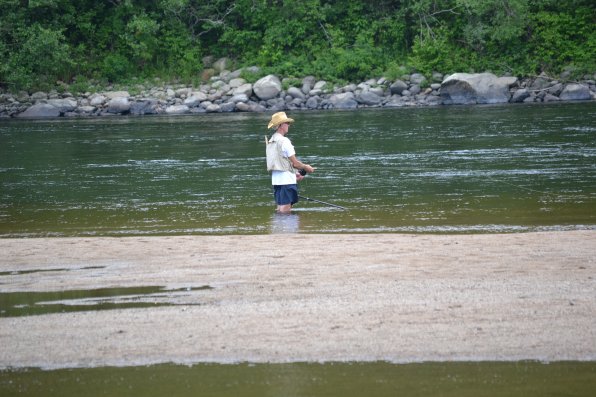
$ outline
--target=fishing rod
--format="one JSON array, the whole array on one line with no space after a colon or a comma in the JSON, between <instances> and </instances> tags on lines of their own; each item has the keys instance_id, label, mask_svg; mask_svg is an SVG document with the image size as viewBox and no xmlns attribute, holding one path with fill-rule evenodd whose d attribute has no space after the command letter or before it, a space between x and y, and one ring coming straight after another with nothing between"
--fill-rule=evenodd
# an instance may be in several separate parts
<instances>
[{"instance_id":1,"label":"fishing rod","mask_svg":"<svg viewBox=\"0 0 596 397\"><path fill-rule=\"evenodd\" d=\"M318 200L303 196L299 195L298 197L301 199L318 203L337 208L344 210L347 210L347 208L342 206L326 202Z\"/></svg>"}]
</instances>

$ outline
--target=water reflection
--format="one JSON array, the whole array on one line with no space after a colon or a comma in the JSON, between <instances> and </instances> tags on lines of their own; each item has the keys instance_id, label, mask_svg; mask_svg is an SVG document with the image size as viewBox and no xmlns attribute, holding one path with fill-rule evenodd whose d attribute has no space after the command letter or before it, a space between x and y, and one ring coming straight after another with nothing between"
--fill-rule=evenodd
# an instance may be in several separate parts
<instances>
[{"instance_id":1,"label":"water reflection","mask_svg":"<svg viewBox=\"0 0 596 397\"><path fill-rule=\"evenodd\" d=\"M277 212L272 215L271 220L271 234L285 234L298 233L300 228L299 215L295 213L277 213Z\"/></svg>"}]
</instances>

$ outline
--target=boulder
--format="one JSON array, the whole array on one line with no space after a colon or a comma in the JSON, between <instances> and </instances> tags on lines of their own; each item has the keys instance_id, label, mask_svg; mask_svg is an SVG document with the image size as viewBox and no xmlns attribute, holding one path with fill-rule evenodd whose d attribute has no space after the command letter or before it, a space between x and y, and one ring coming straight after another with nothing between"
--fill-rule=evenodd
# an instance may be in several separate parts
<instances>
[{"instance_id":1,"label":"boulder","mask_svg":"<svg viewBox=\"0 0 596 397\"><path fill-rule=\"evenodd\" d=\"M290 87L287 92L292 98L294 98L305 99L306 97L302 90L298 88L294 87Z\"/></svg>"},{"instance_id":2,"label":"boulder","mask_svg":"<svg viewBox=\"0 0 596 397\"><path fill-rule=\"evenodd\" d=\"M175 96L178 98L187 98L190 94L192 90L189 88L181 88L175 90Z\"/></svg>"},{"instance_id":3,"label":"boulder","mask_svg":"<svg viewBox=\"0 0 596 397\"><path fill-rule=\"evenodd\" d=\"M245 103L249 101L249 97L245 94L236 94L228 101L236 104L240 102L244 102Z\"/></svg>"},{"instance_id":4,"label":"boulder","mask_svg":"<svg viewBox=\"0 0 596 397\"><path fill-rule=\"evenodd\" d=\"M136 115L156 114L159 112L157 111L158 101L155 99L142 99L136 101L132 103L130 109L130 113Z\"/></svg>"},{"instance_id":5,"label":"boulder","mask_svg":"<svg viewBox=\"0 0 596 397\"><path fill-rule=\"evenodd\" d=\"M309 109L317 109L318 105L318 97L309 97L309 98L306 102L306 107Z\"/></svg>"},{"instance_id":6,"label":"boulder","mask_svg":"<svg viewBox=\"0 0 596 397\"><path fill-rule=\"evenodd\" d=\"M207 100L207 96L203 93L201 92L197 92L192 95L184 100L182 103L190 108L194 107L199 106L201 102Z\"/></svg>"},{"instance_id":7,"label":"boulder","mask_svg":"<svg viewBox=\"0 0 596 397\"><path fill-rule=\"evenodd\" d=\"M235 78L231 80L230 79L229 86L232 88L237 88L243 85L244 84L246 84L246 80L242 78Z\"/></svg>"},{"instance_id":8,"label":"boulder","mask_svg":"<svg viewBox=\"0 0 596 397\"><path fill-rule=\"evenodd\" d=\"M231 102L226 102L220 105L220 111L223 112L233 112L235 109L235 103Z\"/></svg>"},{"instance_id":9,"label":"boulder","mask_svg":"<svg viewBox=\"0 0 596 397\"><path fill-rule=\"evenodd\" d=\"M36 104L30 107L16 117L23 118L37 118L56 117L60 117L60 110L57 108L51 105L43 103L39 103L41 104Z\"/></svg>"},{"instance_id":10,"label":"boulder","mask_svg":"<svg viewBox=\"0 0 596 397\"><path fill-rule=\"evenodd\" d=\"M102 95L98 94L93 94L89 99L89 105L94 106L102 106L106 101L106 97Z\"/></svg>"},{"instance_id":11,"label":"boulder","mask_svg":"<svg viewBox=\"0 0 596 397\"><path fill-rule=\"evenodd\" d=\"M232 94L235 95L245 95L249 98L251 96L253 92L253 88L252 84L248 83L246 83L234 89Z\"/></svg>"},{"instance_id":12,"label":"boulder","mask_svg":"<svg viewBox=\"0 0 596 397\"><path fill-rule=\"evenodd\" d=\"M357 108L358 104L352 92L348 92L346 93L338 94L334 94L329 97L329 101L334 108L339 109L353 109Z\"/></svg>"},{"instance_id":13,"label":"boulder","mask_svg":"<svg viewBox=\"0 0 596 397\"><path fill-rule=\"evenodd\" d=\"M302 79L302 92L306 95L308 95L312 89L315 83L316 79L314 76L308 76Z\"/></svg>"},{"instance_id":14,"label":"boulder","mask_svg":"<svg viewBox=\"0 0 596 397\"><path fill-rule=\"evenodd\" d=\"M559 96L561 93L564 87L562 83L556 82L553 85L547 89L547 92L552 95L557 96Z\"/></svg>"},{"instance_id":15,"label":"boulder","mask_svg":"<svg viewBox=\"0 0 596 397\"><path fill-rule=\"evenodd\" d=\"M129 112L131 107L131 103L129 102L128 97L117 97L112 99L108 102L106 111L109 113L118 114L124 114Z\"/></svg>"},{"instance_id":16,"label":"boulder","mask_svg":"<svg viewBox=\"0 0 596 397\"><path fill-rule=\"evenodd\" d=\"M396 80L390 87L390 91L391 95L396 95L394 94L402 95L403 91L407 90L408 86L404 81L400 80Z\"/></svg>"},{"instance_id":17,"label":"boulder","mask_svg":"<svg viewBox=\"0 0 596 397\"><path fill-rule=\"evenodd\" d=\"M190 112L190 108L188 106L184 105L171 105L166 108L165 111L166 114L174 115L179 114L185 114Z\"/></svg>"},{"instance_id":18,"label":"boulder","mask_svg":"<svg viewBox=\"0 0 596 397\"><path fill-rule=\"evenodd\" d=\"M275 97L280 93L282 88L280 80L276 76L272 75L268 75L260 79L254 84L253 89L254 92L257 97L262 100L267 100Z\"/></svg>"},{"instance_id":19,"label":"boulder","mask_svg":"<svg viewBox=\"0 0 596 397\"><path fill-rule=\"evenodd\" d=\"M67 112L71 112L75 110L77 108L77 104L76 100L72 99L51 99L47 101L47 105L48 104L55 107L59 110L59 112L63 114Z\"/></svg>"},{"instance_id":20,"label":"boulder","mask_svg":"<svg viewBox=\"0 0 596 397\"><path fill-rule=\"evenodd\" d=\"M97 109L93 106L80 106L77 110L78 113L85 114L90 114L92 113Z\"/></svg>"},{"instance_id":21,"label":"boulder","mask_svg":"<svg viewBox=\"0 0 596 397\"><path fill-rule=\"evenodd\" d=\"M563 89L559 97L562 100L590 100L591 98L589 87L585 85L581 84L571 83L573 84L567 84Z\"/></svg>"},{"instance_id":22,"label":"boulder","mask_svg":"<svg viewBox=\"0 0 596 397\"><path fill-rule=\"evenodd\" d=\"M128 91L111 91L109 92L105 92L104 95L107 99L112 99L122 97L126 97L126 98L130 97L130 95Z\"/></svg>"},{"instance_id":23,"label":"boulder","mask_svg":"<svg viewBox=\"0 0 596 397\"><path fill-rule=\"evenodd\" d=\"M48 94L44 92L39 91L34 93L33 93L30 98L33 101L44 100L48 99Z\"/></svg>"},{"instance_id":24,"label":"boulder","mask_svg":"<svg viewBox=\"0 0 596 397\"><path fill-rule=\"evenodd\" d=\"M426 77L421 74L417 73L415 73L410 76L410 81L412 84L421 85L426 81Z\"/></svg>"},{"instance_id":25,"label":"boulder","mask_svg":"<svg viewBox=\"0 0 596 397\"><path fill-rule=\"evenodd\" d=\"M441 85L441 96L443 104L485 104L504 103L509 101L510 97L509 88L517 82L517 77L498 77L491 73L470 74L466 73L455 73L445 78Z\"/></svg>"},{"instance_id":26,"label":"boulder","mask_svg":"<svg viewBox=\"0 0 596 397\"><path fill-rule=\"evenodd\" d=\"M516 103L520 103L524 102L524 100L530 96L530 92L526 89L524 88L518 90L514 92L512 98L511 97L511 102Z\"/></svg>"},{"instance_id":27,"label":"boulder","mask_svg":"<svg viewBox=\"0 0 596 397\"><path fill-rule=\"evenodd\" d=\"M542 98L543 102L554 102L562 100L558 97L549 93L548 93Z\"/></svg>"},{"instance_id":28,"label":"boulder","mask_svg":"<svg viewBox=\"0 0 596 397\"><path fill-rule=\"evenodd\" d=\"M369 106L379 105L382 101L382 97L370 91L364 91L356 97L356 101L359 103Z\"/></svg>"},{"instance_id":29,"label":"boulder","mask_svg":"<svg viewBox=\"0 0 596 397\"><path fill-rule=\"evenodd\" d=\"M214 62L212 66L217 72L221 73L222 71L230 69L232 65L231 61L229 58L223 57Z\"/></svg>"},{"instance_id":30,"label":"boulder","mask_svg":"<svg viewBox=\"0 0 596 397\"><path fill-rule=\"evenodd\" d=\"M211 103L213 104L210 104L205 108L208 113L214 113L221 112L221 108L220 105Z\"/></svg>"}]
</instances>

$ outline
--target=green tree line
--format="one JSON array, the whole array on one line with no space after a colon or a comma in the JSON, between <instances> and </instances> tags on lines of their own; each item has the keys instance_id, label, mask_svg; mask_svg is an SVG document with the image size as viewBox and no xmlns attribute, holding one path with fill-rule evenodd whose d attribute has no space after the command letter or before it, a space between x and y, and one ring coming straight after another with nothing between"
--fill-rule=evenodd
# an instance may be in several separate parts
<instances>
[{"instance_id":1,"label":"green tree line","mask_svg":"<svg viewBox=\"0 0 596 397\"><path fill-rule=\"evenodd\" d=\"M427 74L437 71L444 73L491 71L495 73L528 76L545 72L554 76L567 68L579 75L596 71L596 2L590 0L220 0L0 0L0 87L13 91L51 88L59 81L82 84L91 80L109 83L125 83L132 78L149 79L157 77L171 81L175 79L192 81L202 74L204 56L227 57L235 61L237 67L259 65L263 72L296 77L311 75L333 81L357 81L382 75L391 78L413 70Z\"/></svg>"}]
</instances>

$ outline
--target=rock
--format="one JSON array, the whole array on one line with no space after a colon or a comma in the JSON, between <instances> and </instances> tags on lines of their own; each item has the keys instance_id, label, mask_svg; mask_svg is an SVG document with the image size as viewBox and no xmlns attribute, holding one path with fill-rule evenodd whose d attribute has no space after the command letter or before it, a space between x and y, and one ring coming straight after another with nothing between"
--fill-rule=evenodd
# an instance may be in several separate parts
<instances>
[{"instance_id":1,"label":"rock","mask_svg":"<svg viewBox=\"0 0 596 397\"><path fill-rule=\"evenodd\" d=\"M130 95L128 91L111 91L109 92L105 92L104 95L107 99L113 99L121 97L126 97L126 98L130 97Z\"/></svg>"},{"instance_id":2,"label":"rock","mask_svg":"<svg viewBox=\"0 0 596 397\"><path fill-rule=\"evenodd\" d=\"M315 90L324 90L326 88L327 84L327 82L323 80L316 82L313 88Z\"/></svg>"},{"instance_id":3,"label":"rock","mask_svg":"<svg viewBox=\"0 0 596 397\"><path fill-rule=\"evenodd\" d=\"M33 101L45 100L48 99L48 94L44 92L36 92L31 95L30 99Z\"/></svg>"},{"instance_id":4,"label":"rock","mask_svg":"<svg viewBox=\"0 0 596 397\"><path fill-rule=\"evenodd\" d=\"M223 112L232 112L235 110L235 106L236 104L232 102L226 102L220 105L220 111Z\"/></svg>"},{"instance_id":5,"label":"rock","mask_svg":"<svg viewBox=\"0 0 596 397\"><path fill-rule=\"evenodd\" d=\"M107 112L115 114L124 114L129 112L131 107L131 103L129 102L128 97L117 97L110 100L107 105Z\"/></svg>"},{"instance_id":6,"label":"rock","mask_svg":"<svg viewBox=\"0 0 596 397\"><path fill-rule=\"evenodd\" d=\"M213 63L212 67L219 73L220 73L225 70L229 70L231 68L232 64L232 63L229 58L223 57Z\"/></svg>"},{"instance_id":7,"label":"rock","mask_svg":"<svg viewBox=\"0 0 596 397\"><path fill-rule=\"evenodd\" d=\"M233 90L232 94L235 95L245 95L249 98L251 96L253 92L253 88L252 84L248 83L247 83L240 86Z\"/></svg>"},{"instance_id":8,"label":"rock","mask_svg":"<svg viewBox=\"0 0 596 397\"><path fill-rule=\"evenodd\" d=\"M254 84L253 89L254 92L257 97L262 100L267 100L276 97L281 91L281 82L276 76L272 75L268 75L260 79Z\"/></svg>"},{"instance_id":9,"label":"rock","mask_svg":"<svg viewBox=\"0 0 596 397\"><path fill-rule=\"evenodd\" d=\"M312 89L315 83L316 79L314 76L308 76L303 78L302 83L302 92L306 95L308 95Z\"/></svg>"},{"instance_id":10,"label":"rock","mask_svg":"<svg viewBox=\"0 0 596 397\"><path fill-rule=\"evenodd\" d=\"M563 100L590 100L591 98L589 87L585 85L581 84L571 83L573 84L567 84L562 91L559 98Z\"/></svg>"},{"instance_id":11,"label":"rock","mask_svg":"<svg viewBox=\"0 0 596 397\"><path fill-rule=\"evenodd\" d=\"M514 92L512 98L511 97L511 102L516 103L520 103L530 96L530 95L529 91L525 88L518 90Z\"/></svg>"},{"instance_id":12,"label":"rock","mask_svg":"<svg viewBox=\"0 0 596 397\"><path fill-rule=\"evenodd\" d=\"M243 85L244 84L246 84L246 80L241 78L235 78L231 80L230 79L229 86L232 88L237 88Z\"/></svg>"},{"instance_id":13,"label":"rock","mask_svg":"<svg viewBox=\"0 0 596 397\"><path fill-rule=\"evenodd\" d=\"M447 105L454 104L472 104L476 103L483 104L504 103L509 101L510 97L509 88L517 82L517 78L513 77L498 77L490 73L471 74L465 73L456 73L446 77L441 86L441 96L443 103Z\"/></svg>"},{"instance_id":14,"label":"rock","mask_svg":"<svg viewBox=\"0 0 596 397\"><path fill-rule=\"evenodd\" d=\"M382 87L376 86L378 87L371 87L368 91L381 97L384 95L384 90Z\"/></svg>"},{"instance_id":15,"label":"rock","mask_svg":"<svg viewBox=\"0 0 596 397\"><path fill-rule=\"evenodd\" d=\"M208 113L214 113L221 112L221 108L220 105L211 103L213 104L210 104L205 108Z\"/></svg>"},{"instance_id":16,"label":"rock","mask_svg":"<svg viewBox=\"0 0 596 397\"><path fill-rule=\"evenodd\" d=\"M82 106L78 108L77 107L77 112L84 114L89 114L93 113L96 109L96 107L92 106Z\"/></svg>"},{"instance_id":17,"label":"rock","mask_svg":"<svg viewBox=\"0 0 596 397\"><path fill-rule=\"evenodd\" d=\"M299 89L295 87L290 87L287 92L292 98L294 98L305 99L306 97L304 93Z\"/></svg>"},{"instance_id":18,"label":"rock","mask_svg":"<svg viewBox=\"0 0 596 397\"><path fill-rule=\"evenodd\" d=\"M182 88L175 90L175 96L178 98L186 98L190 95L191 89L187 88Z\"/></svg>"},{"instance_id":19,"label":"rock","mask_svg":"<svg viewBox=\"0 0 596 397\"><path fill-rule=\"evenodd\" d=\"M37 118L56 117L60 117L60 111L57 107L47 104L39 103L41 104L36 104L30 107L23 112L17 115L17 117L22 118Z\"/></svg>"},{"instance_id":20,"label":"rock","mask_svg":"<svg viewBox=\"0 0 596 397\"><path fill-rule=\"evenodd\" d=\"M194 93L189 97L183 101L183 104L191 108L199 106L201 102L206 101L207 97L204 93L200 92L195 92L197 93Z\"/></svg>"},{"instance_id":21,"label":"rock","mask_svg":"<svg viewBox=\"0 0 596 397\"><path fill-rule=\"evenodd\" d=\"M158 101L155 99L142 99L136 101L131 104L130 113L136 115L157 114Z\"/></svg>"},{"instance_id":22,"label":"rock","mask_svg":"<svg viewBox=\"0 0 596 397\"><path fill-rule=\"evenodd\" d=\"M443 74L442 74L438 72L433 72L432 74L432 78L433 82L439 83L442 82L444 77Z\"/></svg>"},{"instance_id":23,"label":"rock","mask_svg":"<svg viewBox=\"0 0 596 397\"><path fill-rule=\"evenodd\" d=\"M390 87L390 92L393 96L395 94L402 95L403 91L407 90L408 86L404 81L400 80L396 80Z\"/></svg>"},{"instance_id":24,"label":"rock","mask_svg":"<svg viewBox=\"0 0 596 397\"><path fill-rule=\"evenodd\" d=\"M249 97L245 94L236 94L228 101L236 104L240 102L244 102L245 103L249 101Z\"/></svg>"},{"instance_id":25,"label":"rock","mask_svg":"<svg viewBox=\"0 0 596 397\"><path fill-rule=\"evenodd\" d=\"M550 82L547 76L543 74L539 76L530 84L529 89L535 91L542 90L546 88L550 85Z\"/></svg>"},{"instance_id":26,"label":"rock","mask_svg":"<svg viewBox=\"0 0 596 397\"><path fill-rule=\"evenodd\" d=\"M440 96L436 95L428 95L425 100L428 105L433 105L431 106L440 105L442 100L441 100Z\"/></svg>"},{"instance_id":27,"label":"rock","mask_svg":"<svg viewBox=\"0 0 596 397\"><path fill-rule=\"evenodd\" d=\"M356 101L359 103L369 106L379 105L382 101L382 97L370 91L364 91L356 97Z\"/></svg>"},{"instance_id":28,"label":"rock","mask_svg":"<svg viewBox=\"0 0 596 397\"><path fill-rule=\"evenodd\" d=\"M89 99L89 105L94 106L102 106L106 101L106 97L102 95L98 94L93 94Z\"/></svg>"},{"instance_id":29,"label":"rock","mask_svg":"<svg viewBox=\"0 0 596 397\"><path fill-rule=\"evenodd\" d=\"M308 109L317 109L318 105L318 97L309 97L309 98L306 102L306 104L305 104Z\"/></svg>"},{"instance_id":30,"label":"rock","mask_svg":"<svg viewBox=\"0 0 596 397\"><path fill-rule=\"evenodd\" d=\"M411 95L416 95L420 93L421 92L421 88L420 85L417 84L413 84L409 89L409 93L410 91Z\"/></svg>"},{"instance_id":31,"label":"rock","mask_svg":"<svg viewBox=\"0 0 596 397\"><path fill-rule=\"evenodd\" d=\"M557 82L547 89L547 92L555 96L559 96L561 93L564 87L563 84Z\"/></svg>"},{"instance_id":32,"label":"rock","mask_svg":"<svg viewBox=\"0 0 596 397\"><path fill-rule=\"evenodd\" d=\"M47 101L48 104L55 107L59 110L59 112L63 114L67 112L71 112L75 110L77 108L77 104L76 100L72 99L51 99Z\"/></svg>"},{"instance_id":33,"label":"rock","mask_svg":"<svg viewBox=\"0 0 596 397\"><path fill-rule=\"evenodd\" d=\"M358 107L358 103L355 99L354 95L351 91L347 93L339 94L334 94L329 97L329 101L332 106L337 109L354 109Z\"/></svg>"},{"instance_id":34,"label":"rock","mask_svg":"<svg viewBox=\"0 0 596 397\"><path fill-rule=\"evenodd\" d=\"M190 112L190 108L186 105L170 105L172 106L168 106L165 110L165 113L171 115L181 114L185 114Z\"/></svg>"},{"instance_id":35,"label":"rock","mask_svg":"<svg viewBox=\"0 0 596 397\"><path fill-rule=\"evenodd\" d=\"M552 102L559 101L562 100L558 97L549 93L548 93L542 98L543 102Z\"/></svg>"},{"instance_id":36,"label":"rock","mask_svg":"<svg viewBox=\"0 0 596 397\"><path fill-rule=\"evenodd\" d=\"M415 73L410 76L410 81L412 84L421 85L426 81L426 77L421 74L417 73Z\"/></svg>"}]
</instances>

